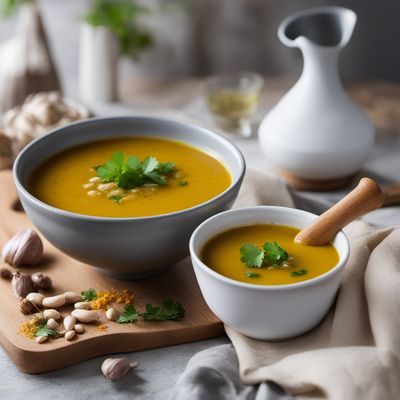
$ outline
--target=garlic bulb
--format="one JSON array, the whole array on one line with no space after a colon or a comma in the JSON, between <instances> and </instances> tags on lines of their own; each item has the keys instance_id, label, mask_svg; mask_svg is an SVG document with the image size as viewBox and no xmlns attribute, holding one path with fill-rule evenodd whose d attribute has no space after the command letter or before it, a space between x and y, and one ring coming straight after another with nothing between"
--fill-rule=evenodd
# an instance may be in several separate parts
<instances>
[{"instance_id":1,"label":"garlic bulb","mask_svg":"<svg viewBox=\"0 0 400 400\"><path fill-rule=\"evenodd\" d=\"M21 265L34 265L38 263L42 257L43 253L43 245L41 240L37 233L30 229L26 229L19 232L8 241L3 248L1 254L2 260L13 266L17 267Z\"/></svg>"},{"instance_id":2,"label":"garlic bulb","mask_svg":"<svg viewBox=\"0 0 400 400\"><path fill-rule=\"evenodd\" d=\"M102 373L103 371L104 376L112 381L116 381L120 379L130 371L130 370L138 365L137 361L132 363L126 358L107 358L103 363L101 367Z\"/></svg>"},{"instance_id":3,"label":"garlic bulb","mask_svg":"<svg viewBox=\"0 0 400 400\"><path fill-rule=\"evenodd\" d=\"M0 58L2 62L0 65L0 112L2 113L17 105L22 104L28 94L44 91L60 90L60 85L56 70L52 59L41 17L39 8L35 1L23 3L20 8L18 17L16 34L1 45L0 50Z\"/></svg>"},{"instance_id":4,"label":"garlic bulb","mask_svg":"<svg viewBox=\"0 0 400 400\"><path fill-rule=\"evenodd\" d=\"M59 92L41 92L27 97L22 105L14 108L6 112L2 119L2 127L4 134L12 140L13 145L12 150L15 155L27 144L33 139L43 135L55 128L69 123L75 121L90 117L88 110L62 97Z\"/></svg>"}]
</instances>

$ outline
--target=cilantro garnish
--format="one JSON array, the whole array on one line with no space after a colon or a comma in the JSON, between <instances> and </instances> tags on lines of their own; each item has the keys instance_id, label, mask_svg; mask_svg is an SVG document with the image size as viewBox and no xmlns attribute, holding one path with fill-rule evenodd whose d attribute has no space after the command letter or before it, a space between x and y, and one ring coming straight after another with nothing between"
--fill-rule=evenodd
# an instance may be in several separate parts
<instances>
[{"instance_id":1,"label":"cilantro garnish","mask_svg":"<svg viewBox=\"0 0 400 400\"><path fill-rule=\"evenodd\" d=\"M258 247L249 243L245 244L240 248L241 260L247 267L252 268L261 268L264 263L267 263L268 265L280 267L283 263L289 259L289 254L276 242L270 243L266 242L261 249Z\"/></svg>"},{"instance_id":2,"label":"cilantro garnish","mask_svg":"<svg viewBox=\"0 0 400 400\"><path fill-rule=\"evenodd\" d=\"M252 271L247 271L245 275L247 276L245 277L251 278L255 278L260 276L261 275Z\"/></svg>"},{"instance_id":3,"label":"cilantro garnish","mask_svg":"<svg viewBox=\"0 0 400 400\"><path fill-rule=\"evenodd\" d=\"M183 187L188 185L188 181L184 180L182 180L178 182L177 185Z\"/></svg>"},{"instance_id":4,"label":"cilantro garnish","mask_svg":"<svg viewBox=\"0 0 400 400\"><path fill-rule=\"evenodd\" d=\"M120 203L120 202L122 198L120 195L112 195L108 197L116 203Z\"/></svg>"},{"instance_id":5,"label":"cilantro garnish","mask_svg":"<svg viewBox=\"0 0 400 400\"><path fill-rule=\"evenodd\" d=\"M61 335L57 330L53 329L50 328L45 325L39 325L38 329L36 330L35 335L36 337L41 336L48 336L57 337Z\"/></svg>"},{"instance_id":6,"label":"cilantro garnish","mask_svg":"<svg viewBox=\"0 0 400 400\"><path fill-rule=\"evenodd\" d=\"M170 299L168 299L163 302L163 307L156 307L150 304L146 304L146 311L142 315L145 320L154 320L158 321L173 320L180 320L184 316L185 312L184 308L181 304Z\"/></svg>"},{"instance_id":7,"label":"cilantro garnish","mask_svg":"<svg viewBox=\"0 0 400 400\"><path fill-rule=\"evenodd\" d=\"M241 257L241 261L246 264L246 266L251 268L255 267L260 268L262 265L264 260L265 254L263 250L251 244L248 243L241 246L240 251Z\"/></svg>"},{"instance_id":8,"label":"cilantro garnish","mask_svg":"<svg viewBox=\"0 0 400 400\"><path fill-rule=\"evenodd\" d=\"M140 316L145 320L161 321L172 320L180 320L184 316L185 312L184 308L181 304L170 299L166 299L168 300L163 301L162 307L153 306L152 304L148 303L143 313L139 313L136 309L133 304L129 304L125 306L123 311L119 317L116 322L121 323L127 323L136 322Z\"/></svg>"},{"instance_id":9,"label":"cilantro garnish","mask_svg":"<svg viewBox=\"0 0 400 400\"><path fill-rule=\"evenodd\" d=\"M96 169L97 176L101 178L103 182L114 182L121 188L128 190L150 183L157 184L161 186L166 184L166 175L175 170L175 164L171 162L161 163L156 158L151 156L147 157L141 162L138 157L132 156L128 156L126 160L124 153L118 151L113 153L111 159Z\"/></svg>"},{"instance_id":10,"label":"cilantro garnish","mask_svg":"<svg viewBox=\"0 0 400 400\"><path fill-rule=\"evenodd\" d=\"M81 292L81 296L83 300L88 301L94 300L97 296L97 294L95 290L93 289L89 289L85 291L83 291Z\"/></svg>"},{"instance_id":11,"label":"cilantro garnish","mask_svg":"<svg viewBox=\"0 0 400 400\"><path fill-rule=\"evenodd\" d=\"M271 243L267 242L263 245L263 248L265 252L265 256L267 260L270 265L279 266L284 262L288 260L289 258L289 254L276 242Z\"/></svg>"},{"instance_id":12,"label":"cilantro garnish","mask_svg":"<svg viewBox=\"0 0 400 400\"><path fill-rule=\"evenodd\" d=\"M121 323L125 323L136 322L138 318L139 314L138 314L136 309L133 304L129 304L124 307L123 313L122 311L121 315L118 318L116 322Z\"/></svg>"},{"instance_id":13,"label":"cilantro garnish","mask_svg":"<svg viewBox=\"0 0 400 400\"><path fill-rule=\"evenodd\" d=\"M292 271L289 275L294 277L306 275L308 272L308 270L306 269L302 269L298 271Z\"/></svg>"}]
</instances>

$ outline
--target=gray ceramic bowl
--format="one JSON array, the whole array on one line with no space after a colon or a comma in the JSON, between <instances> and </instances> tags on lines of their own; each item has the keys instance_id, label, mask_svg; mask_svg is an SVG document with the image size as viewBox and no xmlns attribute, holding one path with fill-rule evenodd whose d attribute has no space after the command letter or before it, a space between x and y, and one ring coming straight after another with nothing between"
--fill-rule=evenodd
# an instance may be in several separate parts
<instances>
[{"instance_id":1,"label":"gray ceramic bowl","mask_svg":"<svg viewBox=\"0 0 400 400\"><path fill-rule=\"evenodd\" d=\"M231 207L238 194L245 172L245 164L242 154L233 144L210 131L197 126L166 119L145 117L117 117L113 118L97 118L74 123L58 129L32 142L20 154L14 164L14 179L21 202L27 214L42 234L55 246L70 256L98 268L103 272L121 278L134 278L150 275L188 256L189 252L188 246L190 235L199 224L209 217ZM70 147L100 139L115 137L143 136L143 135L175 139L192 145L209 153L222 161L230 169L233 180L229 188L213 199L194 207L177 212L156 216L136 218L106 218L83 215L66 211L47 205L28 192L27 185L28 179L33 170L46 159Z\"/></svg>"}]
</instances>

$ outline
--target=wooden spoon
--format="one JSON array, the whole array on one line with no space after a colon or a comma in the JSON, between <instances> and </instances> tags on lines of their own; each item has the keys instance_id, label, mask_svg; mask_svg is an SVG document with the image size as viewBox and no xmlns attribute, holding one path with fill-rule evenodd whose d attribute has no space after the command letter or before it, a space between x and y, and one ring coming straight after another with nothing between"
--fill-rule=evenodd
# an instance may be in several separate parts
<instances>
[{"instance_id":1,"label":"wooden spoon","mask_svg":"<svg viewBox=\"0 0 400 400\"><path fill-rule=\"evenodd\" d=\"M400 204L400 185L399 183L388 186L382 187L382 189L384 196L384 206L388 206L398 204Z\"/></svg>"},{"instance_id":2,"label":"wooden spoon","mask_svg":"<svg viewBox=\"0 0 400 400\"><path fill-rule=\"evenodd\" d=\"M308 245L320 246L329 243L338 232L345 226L357 218L371 211L378 209L383 205L385 198L383 191L375 181L369 178L362 178L356 188L354 189L341 200L317 218L307 227L298 233L295 239L296 242Z\"/></svg>"}]
</instances>

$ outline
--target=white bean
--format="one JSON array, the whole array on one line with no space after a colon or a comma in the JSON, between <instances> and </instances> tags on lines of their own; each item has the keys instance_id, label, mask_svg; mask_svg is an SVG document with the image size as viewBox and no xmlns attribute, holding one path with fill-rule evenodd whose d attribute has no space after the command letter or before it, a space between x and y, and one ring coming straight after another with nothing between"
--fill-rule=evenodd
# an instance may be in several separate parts
<instances>
[{"instance_id":1,"label":"white bean","mask_svg":"<svg viewBox=\"0 0 400 400\"><path fill-rule=\"evenodd\" d=\"M71 340L75 337L75 332L74 330L70 330L66 332L64 336L66 340L70 341Z\"/></svg>"},{"instance_id":2,"label":"white bean","mask_svg":"<svg viewBox=\"0 0 400 400\"><path fill-rule=\"evenodd\" d=\"M79 321L85 323L89 323L94 321L98 319L98 317L97 312L89 310L77 309L76 309L70 314L72 315Z\"/></svg>"},{"instance_id":3,"label":"white bean","mask_svg":"<svg viewBox=\"0 0 400 400\"><path fill-rule=\"evenodd\" d=\"M78 302L74 304L74 308L77 309L83 309L87 310L91 308L91 306L90 302L86 301L82 301L84 302Z\"/></svg>"},{"instance_id":4,"label":"white bean","mask_svg":"<svg viewBox=\"0 0 400 400\"><path fill-rule=\"evenodd\" d=\"M52 318L55 320L57 320L61 318L60 314L57 310L53 309L48 309L43 311L43 315L44 319L48 320Z\"/></svg>"},{"instance_id":5,"label":"white bean","mask_svg":"<svg viewBox=\"0 0 400 400\"><path fill-rule=\"evenodd\" d=\"M65 316L63 323L64 326L67 331L69 331L73 330L76 322L76 318L74 316L70 315L66 317Z\"/></svg>"},{"instance_id":6,"label":"white bean","mask_svg":"<svg viewBox=\"0 0 400 400\"><path fill-rule=\"evenodd\" d=\"M63 306L65 303L65 298L64 294L62 294L58 295L49 297L45 297L42 302L43 307L50 308L57 308Z\"/></svg>"},{"instance_id":7,"label":"white bean","mask_svg":"<svg viewBox=\"0 0 400 400\"><path fill-rule=\"evenodd\" d=\"M37 337L36 337L35 341L40 344L44 342L48 339L48 336L39 336Z\"/></svg>"}]
</instances>

